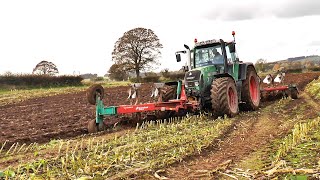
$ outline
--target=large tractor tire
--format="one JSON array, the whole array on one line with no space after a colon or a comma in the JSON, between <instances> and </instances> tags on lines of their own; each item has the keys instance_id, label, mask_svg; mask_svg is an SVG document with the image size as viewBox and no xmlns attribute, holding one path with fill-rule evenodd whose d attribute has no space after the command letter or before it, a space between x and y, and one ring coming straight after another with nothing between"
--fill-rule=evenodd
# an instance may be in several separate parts
<instances>
[{"instance_id":1,"label":"large tractor tire","mask_svg":"<svg viewBox=\"0 0 320 180\"><path fill-rule=\"evenodd\" d=\"M241 100L245 103L241 105L241 108L243 108L243 110L250 110L248 111L256 110L259 108L261 99L259 78L253 66L249 66L247 70L246 76L246 80L243 81L241 93Z\"/></svg>"},{"instance_id":2,"label":"large tractor tire","mask_svg":"<svg viewBox=\"0 0 320 180\"><path fill-rule=\"evenodd\" d=\"M162 101L164 102L168 102L169 100L176 99L176 95L177 87L175 86L163 86L165 87L161 90L162 92Z\"/></svg>"},{"instance_id":3,"label":"large tractor tire","mask_svg":"<svg viewBox=\"0 0 320 180\"><path fill-rule=\"evenodd\" d=\"M175 86L165 86L161 89L162 97L162 102L168 102L169 100L176 99L176 95L177 87ZM175 114L174 113L173 111L159 111L157 112L156 113L156 118L159 119L166 119L171 117Z\"/></svg>"},{"instance_id":4,"label":"large tractor tire","mask_svg":"<svg viewBox=\"0 0 320 180\"><path fill-rule=\"evenodd\" d=\"M215 117L227 115L229 117L233 117L238 114L239 110L238 105L239 105L237 92L235 83L233 79L229 77L224 77L216 79L212 82L211 93L211 99L213 114Z\"/></svg>"},{"instance_id":5,"label":"large tractor tire","mask_svg":"<svg viewBox=\"0 0 320 180\"><path fill-rule=\"evenodd\" d=\"M98 95L99 95L102 100L104 96L104 89L101 85L97 84L93 84L95 85L92 85L87 89L86 94L87 99L90 104L95 105L96 103L96 99Z\"/></svg>"}]
</instances>

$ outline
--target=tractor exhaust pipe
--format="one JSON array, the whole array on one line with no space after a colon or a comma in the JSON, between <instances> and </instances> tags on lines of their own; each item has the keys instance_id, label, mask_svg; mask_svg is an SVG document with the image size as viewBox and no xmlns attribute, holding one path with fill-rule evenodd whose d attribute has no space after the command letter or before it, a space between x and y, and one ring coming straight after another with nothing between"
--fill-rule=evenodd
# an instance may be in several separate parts
<instances>
[{"instance_id":1,"label":"tractor exhaust pipe","mask_svg":"<svg viewBox=\"0 0 320 180\"><path fill-rule=\"evenodd\" d=\"M186 51L187 55L187 64L188 70L191 70L191 54L190 49L188 45L184 44L184 47L188 50Z\"/></svg>"},{"instance_id":2,"label":"tractor exhaust pipe","mask_svg":"<svg viewBox=\"0 0 320 180\"><path fill-rule=\"evenodd\" d=\"M191 51L188 45L184 44L184 47L188 50L178 51L175 53L177 62L180 62L181 60L181 53L183 54L187 54L187 59L186 66L183 66L184 70L187 71L191 70ZM185 68L186 67L188 68Z\"/></svg>"},{"instance_id":3,"label":"tractor exhaust pipe","mask_svg":"<svg viewBox=\"0 0 320 180\"><path fill-rule=\"evenodd\" d=\"M225 69L224 67L224 73L228 73L228 67L227 69L228 65L227 56L226 52L225 43L221 38L220 40L222 51L222 53L224 61L224 65Z\"/></svg>"}]
</instances>

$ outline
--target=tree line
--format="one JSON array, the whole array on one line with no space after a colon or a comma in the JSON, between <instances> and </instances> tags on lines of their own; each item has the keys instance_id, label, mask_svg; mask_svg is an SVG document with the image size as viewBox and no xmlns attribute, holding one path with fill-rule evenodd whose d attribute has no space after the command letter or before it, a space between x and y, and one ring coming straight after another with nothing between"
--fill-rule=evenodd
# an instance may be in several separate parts
<instances>
[{"instance_id":1,"label":"tree line","mask_svg":"<svg viewBox=\"0 0 320 180\"><path fill-rule=\"evenodd\" d=\"M316 61L308 59L305 59L301 61L293 61L285 60L283 61L269 62L268 63L266 59L258 59L255 64L255 69L256 67L257 72L264 73L274 71L274 72L279 71L283 71L297 73L304 71L320 71L320 60Z\"/></svg>"}]
</instances>

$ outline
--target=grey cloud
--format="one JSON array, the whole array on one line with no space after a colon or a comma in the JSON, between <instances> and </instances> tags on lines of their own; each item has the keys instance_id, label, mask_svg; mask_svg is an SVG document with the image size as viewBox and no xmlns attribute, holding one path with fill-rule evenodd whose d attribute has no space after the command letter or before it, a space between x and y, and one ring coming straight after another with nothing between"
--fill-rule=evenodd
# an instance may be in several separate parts
<instances>
[{"instance_id":1,"label":"grey cloud","mask_svg":"<svg viewBox=\"0 0 320 180\"><path fill-rule=\"evenodd\" d=\"M235 10L229 10L221 12L220 11L222 10L217 10L213 11L210 13L208 13L206 17L209 19L217 19L231 21L236 20L245 20L254 18L257 15L253 12L255 11L251 11L251 8L238 8Z\"/></svg>"},{"instance_id":2,"label":"grey cloud","mask_svg":"<svg viewBox=\"0 0 320 180\"><path fill-rule=\"evenodd\" d=\"M316 15L320 15L320 1L318 0L295 0L293 1L287 1L287 2L282 4L282 7L278 8L277 9L273 11L275 15L275 16L285 18L291 18L307 16Z\"/></svg>"},{"instance_id":3,"label":"grey cloud","mask_svg":"<svg viewBox=\"0 0 320 180\"><path fill-rule=\"evenodd\" d=\"M223 3L212 4L210 10L206 12L205 17L208 19L216 19L229 21L240 20L244 20L251 19L256 17L258 12L260 12L256 10L261 7L258 6L260 5L255 2L247 2L245 1L241 3L234 3L236 2L229 0L225 0L227 1L222 1Z\"/></svg>"},{"instance_id":4,"label":"grey cloud","mask_svg":"<svg viewBox=\"0 0 320 180\"><path fill-rule=\"evenodd\" d=\"M320 40L316 40L311 42L307 45L312 46L320 46Z\"/></svg>"},{"instance_id":5,"label":"grey cloud","mask_svg":"<svg viewBox=\"0 0 320 180\"><path fill-rule=\"evenodd\" d=\"M258 1L254 2L246 1L237 4L230 1L223 1L227 2L216 6L212 6L210 10L206 12L204 16L208 19L217 20L236 21L253 19L261 17L272 16L283 18L294 18L299 17L316 15L320 15L320 0L281 0L277 2Z\"/></svg>"}]
</instances>

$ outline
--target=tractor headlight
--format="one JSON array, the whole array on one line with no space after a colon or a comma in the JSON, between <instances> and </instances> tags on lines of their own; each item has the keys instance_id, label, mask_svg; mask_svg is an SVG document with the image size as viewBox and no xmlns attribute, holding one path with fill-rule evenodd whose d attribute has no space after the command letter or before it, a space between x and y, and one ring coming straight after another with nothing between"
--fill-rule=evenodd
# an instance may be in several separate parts
<instances>
[{"instance_id":1,"label":"tractor headlight","mask_svg":"<svg viewBox=\"0 0 320 180\"><path fill-rule=\"evenodd\" d=\"M195 86L199 86L199 82L195 82L195 84L194 82Z\"/></svg>"}]
</instances>

